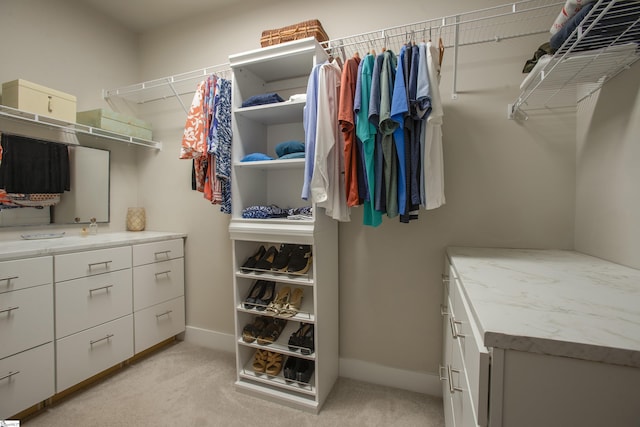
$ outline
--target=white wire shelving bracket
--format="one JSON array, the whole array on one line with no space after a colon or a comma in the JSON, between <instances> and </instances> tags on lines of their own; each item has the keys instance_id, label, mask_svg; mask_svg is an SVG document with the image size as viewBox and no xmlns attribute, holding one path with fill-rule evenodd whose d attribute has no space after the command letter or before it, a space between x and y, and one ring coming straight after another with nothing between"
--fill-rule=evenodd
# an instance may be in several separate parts
<instances>
[{"instance_id":1,"label":"white wire shelving bracket","mask_svg":"<svg viewBox=\"0 0 640 427\"><path fill-rule=\"evenodd\" d=\"M453 83L452 98L457 100L457 75L459 47L504 40L549 32L550 27L564 3L556 0L525 0L469 12L402 25L330 40L322 43L328 53L346 58L353 56L357 52L364 53L373 50L378 52L387 47L396 49L405 43L431 40L437 45L441 39L444 48L453 48Z\"/></svg>"},{"instance_id":2,"label":"white wire shelving bracket","mask_svg":"<svg viewBox=\"0 0 640 427\"><path fill-rule=\"evenodd\" d=\"M63 121L58 119L5 106L0 105L0 119L8 120L23 124L34 125L41 128L57 130L71 136L70 144L80 144L77 140L76 136L81 135L94 137L98 139L109 140L134 145L161 150L162 148L162 143L154 141L121 134L114 132L77 123Z\"/></svg>"},{"instance_id":3,"label":"white wire shelving bracket","mask_svg":"<svg viewBox=\"0 0 640 427\"><path fill-rule=\"evenodd\" d=\"M188 106L182 98L185 95L191 95L195 92L197 84L209 75L214 74L223 78L230 78L231 71L229 63L225 63L152 80L115 89L103 90L103 97L109 104L112 108L116 109L111 101L115 97L124 99L139 105L166 99L171 98L177 99L185 113L188 113Z\"/></svg>"},{"instance_id":4,"label":"white wire shelving bracket","mask_svg":"<svg viewBox=\"0 0 640 427\"><path fill-rule=\"evenodd\" d=\"M609 80L630 67L640 58L638 47L640 40L640 2L623 0L598 0L583 20L544 66L533 70L529 79L523 86L519 98L507 108L510 119L528 118L527 111L554 109L572 107L598 90Z\"/></svg>"}]
</instances>

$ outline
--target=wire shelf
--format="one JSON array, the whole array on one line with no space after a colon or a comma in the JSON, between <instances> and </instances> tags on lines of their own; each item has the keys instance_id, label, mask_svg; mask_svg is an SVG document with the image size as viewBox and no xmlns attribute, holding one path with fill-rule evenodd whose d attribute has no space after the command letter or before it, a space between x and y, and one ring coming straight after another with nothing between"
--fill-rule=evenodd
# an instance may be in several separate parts
<instances>
[{"instance_id":1,"label":"wire shelf","mask_svg":"<svg viewBox=\"0 0 640 427\"><path fill-rule=\"evenodd\" d=\"M331 40L322 43L326 50L330 52L337 50L346 57L351 57L357 52L367 52L373 49L380 51L383 47L396 48L409 41L416 42L441 39L445 47L465 46L548 32L563 3L556 0L526 0L494 7L392 27Z\"/></svg>"},{"instance_id":2,"label":"wire shelf","mask_svg":"<svg viewBox=\"0 0 640 427\"><path fill-rule=\"evenodd\" d=\"M514 117L521 113L527 118L526 111L532 110L567 107L574 106L599 89L609 80L629 67L640 58L638 47L640 40L640 2L623 0L598 0L589 13L546 64L533 70L523 85L521 94L511 108L511 116Z\"/></svg>"}]
</instances>

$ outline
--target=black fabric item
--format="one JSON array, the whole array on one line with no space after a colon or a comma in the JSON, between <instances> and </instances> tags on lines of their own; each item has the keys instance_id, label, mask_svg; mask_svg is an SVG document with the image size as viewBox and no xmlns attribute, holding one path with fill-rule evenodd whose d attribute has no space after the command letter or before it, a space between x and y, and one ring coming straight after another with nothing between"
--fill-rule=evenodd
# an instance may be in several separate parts
<instances>
[{"instance_id":1,"label":"black fabric item","mask_svg":"<svg viewBox=\"0 0 640 427\"><path fill-rule=\"evenodd\" d=\"M540 58L544 55L553 53L549 41L541 45L536 51L531 59L527 60L524 67L522 71L524 73L529 73L535 66Z\"/></svg>"},{"instance_id":2,"label":"black fabric item","mask_svg":"<svg viewBox=\"0 0 640 427\"><path fill-rule=\"evenodd\" d=\"M28 194L39 193L62 193L70 190L70 173L68 149L66 145L12 135L2 134L1 141L3 152L2 162L0 164L0 188L4 189L9 193L24 193Z\"/></svg>"}]
</instances>

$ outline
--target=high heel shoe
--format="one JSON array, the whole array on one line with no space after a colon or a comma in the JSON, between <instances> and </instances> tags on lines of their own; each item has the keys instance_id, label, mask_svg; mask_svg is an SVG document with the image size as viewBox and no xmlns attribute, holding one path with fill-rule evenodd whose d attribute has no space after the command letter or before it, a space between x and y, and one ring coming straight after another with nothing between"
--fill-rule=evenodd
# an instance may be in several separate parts
<instances>
[{"instance_id":1,"label":"high heel shoe","mask_svg":"<svg viewBox=\"0 0 640 427\"><path fill-rule=\"evenodd\" d=\"M291 255L296 245L292 244L284 244L284 243L280 245L279 251L272 264L271 270L280 272L284 272L286 270L290 260Z\"/></svg>"},{"instance_id":2,"label":"high heel shoe","mask_svg":"<svg viewBox=\"0 0 640 427\"><path fill-rule=\"evenodd\" d=\"M272 352L268 351L267 354L267 358L265 371L266 375L275 376L279 374L282 368L284 355L276 352Z\"/></svg>"},{"instance_id":3,"label":"high heel shoe","mask_svg":"<svg viewBox=\"0 0 640 427\"><path fill-rule=\"evenodd\" d=\"M263 270L267 271L271 270L271 268L276 256L278 255L278 251L275 246L271 246L257 262L254 268L258 270Z\"/></svg>"},{"instance_id":4,"label":"high heel shoe","mask_svg":"<svg viewBox=\"0 0 640 427\"><path fill-rule=\"evenodd\" d=\"M263 281L265 285L263 291L255 301L255 308L260 311L263 311L271 304L275 297L275 282L271 281Z\"/></svg>"},{"instance_id":5,"label":"high heel shoe","mask_svg":"<svg viewBox=\"0 0 640 427\"><path fill-rule=\"evenodd\" d=\"M258 251L248 258L242 266L241 269L244 270L249 270L254 269L258 261L265 255L266 251L265 246L261 245L258 250Z\"/></svg>"},{"instance_id":6,"label":"high heel shoe","mask_svg":"<svg viewBox=\"0 0 640 427\"><path fill-rule=\"evenodd\" d=\"M245 309L250 309L254 308L257 301L264 292L265 288L265 281L261 280L257 280L254 284L245 300L243 305Z\"/></svg>"},{"instance_id":7,"label":"high heel shoe","mask_svg":"<svg viewBox=\"0 0 640 427\"><path fill-rule=\"evenodd\" d=\"M303 295L303 291L300 287L293 290L287 303L282 306L280 310L279 315L285 317L292 317L296 315L299 311L302 303Z\"/></svg>"},{"instance_id":8,"label":"high heel shoe","mask_svg":"<svg viewBox=\"0 0 640 427\"><path fill-rule=\"evenodd\" d=\"M310 245L298 245L292 252L286 272L294 274L303 274L307 273L311 266L312 262L312 253Z\"/></svg>"},{"instance_id":9,"label":"high heel shoe","mask_svg":"<svg viewBox=\"0 0 640 427\"><path fill-rule=\"evenodd\" d=\"M289 286L284 286L279 290L277 295L273 301L267 306L267 311L274 315L279 315L284 307L289 303L290 295L291 290Z\"/></svg>"},{"instance_id":10,"label":"high heel shoe","mask_svg":"<svg viewBox=\"0 0 640 427\"><path fill-rule=\"evenodd\" d=\"M305 334L307 334L309 330L313 331L313 324L301 323L300 327L296 331L291 334L289 338L288 345L289 350L294 351L301 349L304 341Z\"/></svg>"}]
</instances>

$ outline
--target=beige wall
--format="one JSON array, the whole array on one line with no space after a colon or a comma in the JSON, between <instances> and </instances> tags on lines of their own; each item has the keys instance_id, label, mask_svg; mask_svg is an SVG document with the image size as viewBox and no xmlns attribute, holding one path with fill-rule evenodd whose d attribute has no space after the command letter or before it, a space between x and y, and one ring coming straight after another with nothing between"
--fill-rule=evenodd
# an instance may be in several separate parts
<instances>
[{"instance_id":1,"label":"beige wall","mask_svg":"<svg viewBox=\"0 0 640 427\"><path fill-rule=\"evenodd\" d=\"M617 76L589 99L581 103L578 116L579 128L577 158L576 217L575 246L577 250L640 269L640 194L637 187L640 179L640 63L636 63L632 69Z\"/></svg>"},{"instance_id":2,"label":"beige wall","mask_svg":"<svg viewBox=\"0 0 640 427\"><path fill-rule=\"evenodd\" d=\"M446 206L431 212L422 211L419 220L406 225L388 219L377 229L361 226L362 209L353 209L352 222L340 224L340 306L335 308L340 317L340 358L422 373L437 373L441 350L441 274L445 246L451 245L573 248L574 238L574 214L576 181L575 116L571 114L521 122L507 120L507 104L517 97L522 65L544 38L539 36L463 48L460 53L458 100L451 100L452 50L446 51L441 88L445 103L444 136ZM260 31L318 17L332 38L504 3L496 1L427 2L412 0L402 2L408 14L368 12L366 19L356 18L364 10L388 10L388 1L348 2L332 0L317 2L286 0L275 2L243 1L238 8L220 11L142 34L139 38L71 1L0 0L0 37L13 43L0 43L0 81L22 77L78 95L80 109L101 107L100 89L116 87L226 62L228 55L259 47ZM112 150L112 230L123 229L125 206L137 204L147 207L149 229L187 232L187 325L229 335L233 334L231 247L227 231L229 218L190 189L190 162L177 159L185 114L176 101L168 100L148 108L144 113L154 118L154 133L165 144L162 152L118 146ZM35 21L45 29L34 34L24 31L24 23ZM15 235L16 230L3 233L3 237Z\"/></svg>"}]
</instances>

